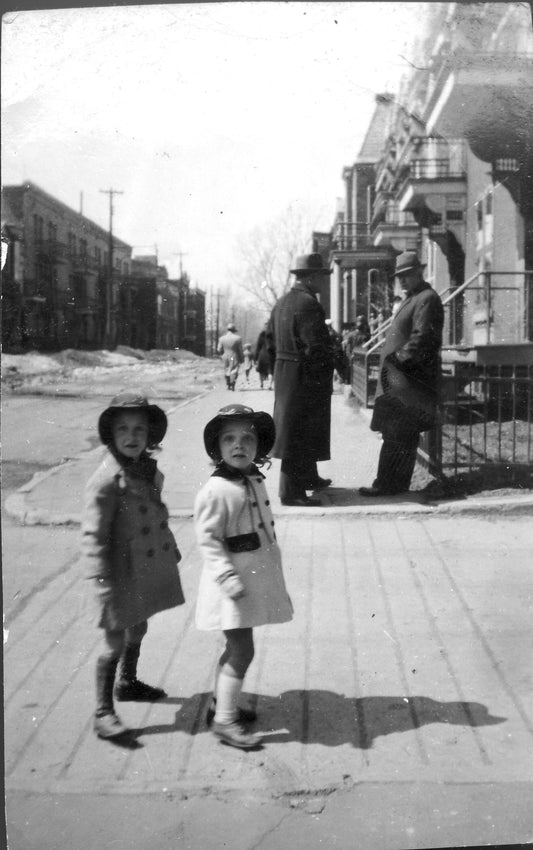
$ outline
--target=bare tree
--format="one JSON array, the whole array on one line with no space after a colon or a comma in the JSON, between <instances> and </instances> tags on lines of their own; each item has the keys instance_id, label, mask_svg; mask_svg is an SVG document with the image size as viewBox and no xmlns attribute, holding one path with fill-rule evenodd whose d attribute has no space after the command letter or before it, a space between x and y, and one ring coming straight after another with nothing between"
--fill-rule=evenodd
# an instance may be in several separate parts
<instances>
[{"instance_id":1,"label":"bare tree","mask_svg":"<svg viewBox=\"0 0 533 850\"><path fill-rule=\"evenodd\" d=\"M290 205L283 214L263 226L255 228L241 237L237 245L238 270L232 275L236 286L251 296L256 304L269 312L279 298L286 292L290 285L290 271L296 256L309 251L313 226L308 217Z\"/></svg>"}]
</instances>

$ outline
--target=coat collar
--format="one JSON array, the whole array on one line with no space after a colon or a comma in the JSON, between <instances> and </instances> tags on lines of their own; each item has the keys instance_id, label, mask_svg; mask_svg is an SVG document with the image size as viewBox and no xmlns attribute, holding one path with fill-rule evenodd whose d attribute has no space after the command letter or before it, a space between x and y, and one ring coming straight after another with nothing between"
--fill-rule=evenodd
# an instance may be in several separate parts
<instances>
[{"instance_id":1,"label":"coat collar","mask_svg":"<svg viewBox=\"0 0 533 850\"><path fill-rule=\"evenodd\" d=\"M406 305L410 302L411 298L423 291L431 288L430 284L423 280L422 280L415 290L408 294L404 299L396 313L394 320L399 315Z\"/></svg>"},{"instance_id":2,"label":"coat collar","mask_svg":"<svg viewBox=\"0 0 533 850\"><path fill-rule=\"evenodd\" d=\"M292 287L292 289L305 292L311 296L316 299L316 293L310 285L303 280L298 280Z\"/></svg>"},{"instance_id":3,"label":"coat collar","mask_svg":"<svg viewBox=\"0 0 533 850\"><path fill-rule=\"evenodd\" d=\"M250 471L247 475L239 470L228 466L225 462L221 461L216 467L211 476L212 477L221 477L227 480L245 480L249 476L259 476L264 479L265 477L260 471L256 465L252 464Z\"/></svg>"}]
</instances>

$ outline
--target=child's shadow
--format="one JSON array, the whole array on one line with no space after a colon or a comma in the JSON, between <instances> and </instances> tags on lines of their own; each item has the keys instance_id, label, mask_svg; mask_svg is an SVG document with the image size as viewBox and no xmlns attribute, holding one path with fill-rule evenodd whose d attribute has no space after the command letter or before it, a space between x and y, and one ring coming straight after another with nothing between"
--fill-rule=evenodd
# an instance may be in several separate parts
<instances>
[{"instance_id":1,"label":"child's shadow","mask_svg":"<svg viewBox=\"0 0 533 850\"><path fill-rule=\"evenodd\" d=\"M432 723L475 727L502 723L508 718L492 716L485 705L475 702L440 702L424 696L378 696L354 698L323 690L290 690L276 697L261 695L250 695L242 702L257 709L258 719L253 728L265 734L267 742L298 741L302 743L319 743L326 746L338 746L348 743L362 750L371 748L375 739L388 734L408 731ZM181 731L193 735L206 730L205 714L212 697L210 692L196 694L188 698L168 698L160 702L180 704L173 724L148 726L138 730L137 734L147 735Z\"/></svg>"}]
</instances>

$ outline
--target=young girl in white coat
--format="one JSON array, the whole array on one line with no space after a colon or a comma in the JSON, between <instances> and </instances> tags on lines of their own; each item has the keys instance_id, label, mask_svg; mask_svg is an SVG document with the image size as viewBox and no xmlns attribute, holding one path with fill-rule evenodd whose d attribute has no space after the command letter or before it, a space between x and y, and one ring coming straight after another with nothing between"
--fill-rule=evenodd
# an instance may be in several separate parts
<instances>
[{"instance_id":1,"label":"young girl in white coat","mask_svg":"<svg viewBox=\"0 0 533 850\"><path fill-rule=\"evenodd\" d=\"M214 735L226 744L249 750L261 743L261 737L248 731L246 724L256 719L255 712L238 706L245 675L254 656L253 627L265 624L289 622L292 618L293 609L285 584L269 499L262 474L256 464L264 464L275 439L274 423L269 414L236 404L223 407L204 429L204 442L207 453L216 463L215 471L197 496L195 503L195 530L203 561L196 611L196 625L201 630L222 630L227 644L218 662L213 701L208 713Z\"/></svg>"}]
</instances>

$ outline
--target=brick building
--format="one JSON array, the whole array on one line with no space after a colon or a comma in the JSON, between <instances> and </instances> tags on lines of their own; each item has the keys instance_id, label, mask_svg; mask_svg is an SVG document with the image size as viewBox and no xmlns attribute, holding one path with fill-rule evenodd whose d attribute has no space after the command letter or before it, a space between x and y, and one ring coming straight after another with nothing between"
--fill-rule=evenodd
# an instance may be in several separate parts
<instances>
[{"instance_id":1,"label":"brick building","mask_svg":"<svg viewBox=\"0 0 533 850\"><path fill-rule=\"evenodd\" d=\"M391 288L387 283L397 253L416 248L426 264L426 277L447 304L443 357L451 363L466 357L478 363L497 356L498 362L529 363L533 358L533 75L533 31L528 4L485 3L481 4L421 4L418 52L395 97L387 93L376 96L376 107L356 163L343 169L346 195L332 230L331 316L337 329L348 325L357 311L376 319L390 316Z\"/></svg>"},{"instance_id":2,"label":"brick building","mask_svg":"<svg viewBox=\"0 0 533 850\"><path fill-rule=\"evenodd\" d=\"M2 275L2 338L4 350L27 349L44 350L113 348L120 344L142 349L162 349L187 348L200 354L205 353L205 294L192 288L186 275L179 280L170 280L166 269L158 265L156 257L132 257L132 247L114 236L110 258L110 237L107 231L28 181L21 186L7 186L3 189L2 210L2 235L8 244L7 260Z\"/></svg>"}]
</instances>

